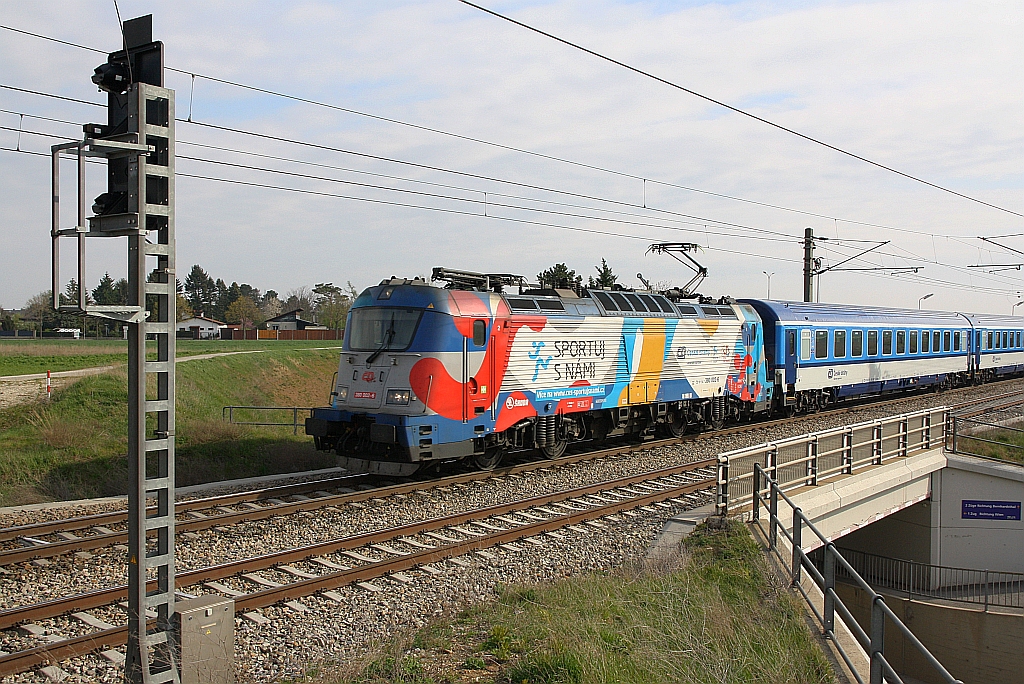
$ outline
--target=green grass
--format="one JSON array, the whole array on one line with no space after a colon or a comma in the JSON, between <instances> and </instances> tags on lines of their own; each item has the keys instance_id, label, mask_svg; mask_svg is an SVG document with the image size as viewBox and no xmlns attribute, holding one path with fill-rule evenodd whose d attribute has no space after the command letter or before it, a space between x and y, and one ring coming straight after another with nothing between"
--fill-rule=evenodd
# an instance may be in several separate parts
<instances>
[{"instance_id":1,"label":"green grass","mask_svg":"<svg viewBox=\"0 0 1024 684\"><path fill-rule=\"evenodd\" d=\"M989 457L1016 463L1024 464L1024 432L1009 430L992 429L976 433L977 438L990 441L982 442L962 435L958 437L958 448L966 453Z\"/></svg>"},{"instance_id":2,"label":"green grass","mask_svg":"<svg viewBox=\"0 0 1024 684\"><path fill-rule=\"evenodd\" d=\"M111 339L92 340L52 339L15 340L0 340L0 376L75 370L92 367L125 364L127 355L127 341ZM253 350L273 350L306 349L324 347L341 347L341 341L287 341L265 340L256 341L178 340L176 346L177 358L211 353ZM155 343L149 342L147 346L151 355L155 350Z\"/></svg>"},{"instance_id":3,"label":"green grass","mask_svg":"<svg viewBox=\"0 0 1024 684\"><path fill-rule=\"evenodd\" d=\"M370 684L464 682L500 682L508 684L655 684L679 682L822 684L836 679L816 641L803 622L801 609L791 595L772 581L760 550L741 523L731 522L723 529L700 526L686 544L686 561L667 571L637 569L565 579L551 584L507 587L496 602L468 609L453 621L433 623L405 640L390 645L353 670L339 670L321 675L319 681Z\"/></svg>"},{"instance_id":4,"label":"green grass","mask_svg":"<svg viewBox=\"0 0 1024 684\"><path fill-rule=\"evenodd\" d=\"M223 405L324 406L332 375L337 369L338 351L277 348L264 354L226 356L182 364L177 371L177 483L181 486L211 481L333 466L332 456L315 451L310 438L283 428L248 428L225 424L220 418ZM86 378L55 392L51 403L23 405L0 411L0 505L123 494L127 491L127 377L124 369Z\"/></svg>"}]
</instances>

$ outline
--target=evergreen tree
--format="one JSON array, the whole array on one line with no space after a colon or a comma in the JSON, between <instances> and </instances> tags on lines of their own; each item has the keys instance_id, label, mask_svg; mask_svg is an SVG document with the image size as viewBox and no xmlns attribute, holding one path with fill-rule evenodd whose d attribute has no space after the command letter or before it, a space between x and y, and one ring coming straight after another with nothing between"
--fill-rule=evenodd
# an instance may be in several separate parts
<instances>
[{"instance_id":1,"label":"evergreen tree","mask_svg":"<svg viewBox=\"0 0 1024 684\"><path fill-rule=\"evenodd\" d=\"M228 287L223 279L217 278L214 284L214 292L213 309L210 315L217 320L224 320L228 303Z\"/></svg>"},{"instance_id":2,"label":"evergreen tree","mask_svg":"<svg viewBox=\"0 0 1024 684\"><path fill-rule=\"evenodd\" d=\"M119 303L117 300L117 293L115 289L115 282L107 271L99 280L97 287L92 292L92 297L98 305L114 305Z\"/></svg>"},{"instance_id":3,"label":"evergreen tree","mask_svg":"<svg viewBox=\"0 0 1024 684\"><path fill-rule=\"evenodd\" d=\"M582 276L577 275L575 271L570 269L563 263L559 263L538 274L537 277L543 287L554 289L557 288L578 289L582 284Z\"/></svg>"},{"instance_id":4,"label":"evergreen tree","mask_svg":"<svg viewBox=\"0 0 1024 684\"><path fill-rule=\"evenodd\" d=\"M216 286L213 280L206 271L197 264L192 267L184 283L184 291L194 314L212 316L214 312L214 307L216 300Z\"/></svg>"},{"instance_id":5,"label":"evergreen tree","mask_svg":"<svg viewBox=\"0 0 1024 684\"><path fill-rule=\"evenodd\" d=\"M603 257L600 266L594 266L598 274L597 279L592 276L588 277L588 287L595 288L610 288L616 283L618 278L613 272Z\"/></svg>"}]
</instances>

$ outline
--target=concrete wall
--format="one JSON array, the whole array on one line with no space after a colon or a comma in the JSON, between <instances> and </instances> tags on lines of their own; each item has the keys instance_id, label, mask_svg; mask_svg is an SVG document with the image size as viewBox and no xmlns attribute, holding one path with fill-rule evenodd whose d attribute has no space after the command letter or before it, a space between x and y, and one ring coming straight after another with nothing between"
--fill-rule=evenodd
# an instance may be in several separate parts
<instances>
[{"instance_id":1,"label":"concrete wall","mask_svg":"<svg viewBox=\"0 0 1024 684\"><path fill-rule=\"evenodd\" d=\"M946 468L932 474L931 539L931 563L937 565L1008 572L1024 572L1024 520L992 520L963 518L962 506L964 500L1024 502L1024 466L953 454L948 454Z\"/></svg>"},{"instance_id":2,"label":"concrete wall","mask_svg":"<svg viewBox=\"0 0 1024 684\"><path fill-rule=\"evenodd\" d=\"M969 684L1004 684L1024 681L1024 614L984 612L976 608L964 608L886 595L886 603L911 631L932 653L953 676ZM898 673L932 684L941 684L941 680L912 645L904 643L904 638L891 623L886 624L885 643L885 657ZM870 595L855 586L839 583L836 591L866 632L870 632Z\"/></svg>"},{"instance_id":3,"label":"concrete wall","mask_svg":"<svg viewBox=\"0 0 1024 684\"><path fill-rule=\"evenodd\" d=\"M931 563L931 501L926 500L910 506L862 528L853 531L836 542L838 546L870 554L924 563Z\"/></svg>"}]
</instances>

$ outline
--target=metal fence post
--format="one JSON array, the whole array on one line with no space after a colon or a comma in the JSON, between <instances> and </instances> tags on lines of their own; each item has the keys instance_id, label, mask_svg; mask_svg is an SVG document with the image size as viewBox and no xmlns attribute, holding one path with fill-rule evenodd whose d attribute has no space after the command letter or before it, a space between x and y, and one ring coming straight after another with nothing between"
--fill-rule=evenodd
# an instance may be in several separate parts
<instances>
[{"instance_id":1,"label":"metal fence post","mask_svg":"<svg viewBox=\"0 0 1024 684\"><path fill-rule=\"evenodd\" d=\"M778 509L778 484L773 478L770 483L770 497L769 501L770 523L769 545L771 550L776 550L777 545Z\"/></svg>"},{"instance_id":2,"label":"metal fence post","mask_svg":"<svg viewBox=\"0 0 1024 684\"><path fill-rule=\"evenodd\" d=\"M834 546L830 543L824 547L824 585L823 590L824 596L823 625L827 636L834 636L835 620L834 596L835 580L835 565Z\"/></svg>"},{"instance_id":3,"label":"metal fence post","mask_svg":"<svg viewBox=\"0 0 1024 684\"><path fill-rule=\"evenodd\" d=\"M985 585L984 596L984 611L987 612L989 605L989 571L987 568L984 572L984 581Z\"/></svg>"},{"instance_id":4,"label":"metal fence post","mask_svg":"<svg viewBox=\"0 0 1024 684\"><path fill-rule=\"evenodd\" d=\"M817 460L818 448L818 438L815 434L807 444L807 462L805 471L806 473L808 486L817 486L817 478L818 464Z\"/></svg>"},{"instance_id":5,"label":"metal fence post","mask_svg":"<svg viewBox=\"0 0 1024 684\"><path fill-rule=\"evenodd\" d=\"M297 429L298 425L297 418L297 414L298 408L293 407L293 435L297 435Z\"/></svg>"},{"instance_id":6,"label":"metal fence post","mask_svg":"<svg viewBox=\"0 0 1024 684\"><path fill-rule=\"evenodd\" d=\"M884 601L882 596L875 594L872 600L870 626L870 684L883 684L883 667L881 659L884 655L884 624L885 616L879 604Z\"/></svg>"},{"instance_id":7,"label":"metal fence post","mask_svg":"<svg viewBox=\"0 0 1024 684\"><path fill-rule=\"evenodd\" d=\"M958 453L957 448L957 436L958 432L957 423L957 417L953 415L952 420L951 443L951 449L952 453Z\"/></svg>"},{"instance_id":8,"label":"metal fence post","mask_svg":"<svg viewBox=\"0 0 1024 684\"><path fill-rule=\"evenodd\" d=\"M723 456L719 456L718 463L718 474L716 512L719 516L724 516L728 514L728 501L729 462L728 457ZM755 501L755 520L756 518L756 499Z\"/></svg>"},{"instance_id":9,"label":"metal fence post","mask_svg":"<svg viewBox=\"0 0 1024 684\"><path fill-rule=\"evenodd\" d=\"M842 458L842 474L852 474L853 454L853 431L852 428L843 434L843 446L844 448Z\"/></svg>"},{"instance_id":10,"label":"metal fence post","mask_svg":"<svg viewBox=\"0 0 1024 684\"><path fill-rule=\"evenodd\" d=\"M883 461L883 430L881 424L876 424L873 429L873 443L872 447L874 452L872 462L873 465L881 465Z\"/></svg>"},{"instance_id":11,"label":"metal fence post","mask_svg":"<svg viewBox=\"0 0 1024 684\"><path fill-rule=\"evenodd\" d=\"M907 457L909 452L909 418L905 418L898 423L898 439L897 437L899 453L901 457Z\"/></svg>"},{"instance_id":12,"label":"metal fence post","mask_svg":"<svg viewBox=\"0 0 1024 684\"><path fill-rule=\"evenodd\" d=\"M793 509L793 526L792 530L793 538L793 550L791 576L791 586L795 586L799 583L801 578L802 560L803 555L802 544L802 513L800 507Z\"/></svg>"},{"instance_id":13,"label":"metal fence post","mask_svg":"<svg viewBox=\"0 0 1024 684\"><path fill-rule=\"evenodd\" d=\"M932 423L931 418L931 411L923 417L922 436L923 447L926 451L931 448L931 427Z\"/></svg>"},{"instance_id":14,"label":"metal fence post","mask_svg":"<svg viewBox=\"0 0 1024 684\"><path fill-rule=\"evenodd\" d=\"M761 478L761 471L760 464L756 463L754 465L752 490L753 494L752 504L753 502L752 519L754 523L759 522L760 500Z\"/></svg>"}]
</instances>

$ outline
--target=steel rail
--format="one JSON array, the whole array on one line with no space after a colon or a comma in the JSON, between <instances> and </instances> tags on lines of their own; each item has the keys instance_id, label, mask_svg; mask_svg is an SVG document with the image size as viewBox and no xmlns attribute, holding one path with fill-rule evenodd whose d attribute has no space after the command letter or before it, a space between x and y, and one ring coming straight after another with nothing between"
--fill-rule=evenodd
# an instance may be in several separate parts
<instances>
[{"instance_id":1,"label":"steel rail","mask_svg":"<svg viewBox=\"0 0 1024 684\"><path fill-rule=\"evenodd\" d=\"M534 497L371 532L216 565L177 574L177 584L179 588L227 577L240 573L269 568L279 564L301 561L313 556L348 550L402 536L417 534L472 520L589 495L594 493L713 467L717 464L713 458L689 463ZM127 592L125 584L43 603L0 611L0 629L5 629L26 621L45 619L65 614L107 605L123 598ZM697 483L705 487L714 481L713 475Z\"/></svg>"},{"instance_id":2,"label":"steel rail","mask_svg":"<svg viewBox=\"0 0 1024 684\"><path fill-rule=\"evenodd\" d=\"M703 480L676 486L625 500L564 514L547 520L530 523L433 548L412 552L402 556L250 593L235 599L236 613L267 606L407 569L561 528L706 489L714 480L714 476ZM555 502L707 467L713 464L712 459L551 494L343 539L316 545L326 550L304 547L181 574L176 579L179 588L248 571L261 569L389 539ZM15 674L45 662L53 662L88 653L99 648L120 645L126 642L128 627L122 626L92 633L0 657L0 677ZM119 587L72 598L64 602L60 612L46 617L108 604L126 595L127 587ZM102 594L102 602L70 602L87 597L99 601Z\"/></svg>"},{"instance_id":3,"label":"steel rail","mask_svg":"<svg viewBox=\"0 0 1024 684\"><path fill-rule=\"evenodd\" d=\"M802 414L795 416L672 438L653 440L633 445L617 446L560 457L507 466L490 471L477 471L438 478L383 486L364 491L314 498L308 501L277 504L264 508L210 516L202 519L178 520L176 524L176 532L195 531L316 509L332 505L394 495L449 485L521 473L660 447L736 434L763 427L773 427L807 419L816 414ZM174 506L176 514L269 499L359 483L373 478L365 475L351 475L340 477L179 502ZM64 540L0 551L0 566L42 558L48 558L79 551L88 551L123 542L128 538L126 532L92 535L75 540ZM0 528L0 542L126 522L125 511L103 513L5 528ZM868 405L879 406L906 401L907 396L879 402L839 406L827 411L832 414L849 412ZM951 410L1013 396L1020 396L1020 392L1009 392L1005 394L971 400L954 405Z\"/></svg>"}]
</instances>

